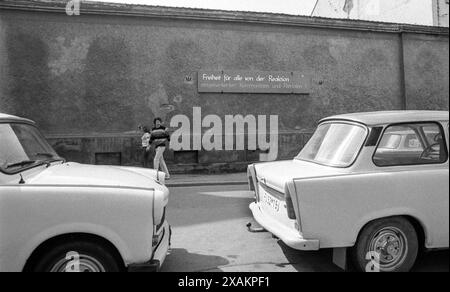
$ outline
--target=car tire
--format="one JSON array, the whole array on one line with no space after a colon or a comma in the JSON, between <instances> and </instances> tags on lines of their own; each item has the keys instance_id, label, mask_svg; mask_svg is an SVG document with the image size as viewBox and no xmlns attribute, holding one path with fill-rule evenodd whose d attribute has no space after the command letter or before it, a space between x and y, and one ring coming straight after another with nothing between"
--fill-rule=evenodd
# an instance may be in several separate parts
<instances>
[{"instance_id":1,"label":"car tire","mask_svg":"<svg viewBox=\"0 0 450 292\"><path fill-rule=\"evenodd\" d=\"M352 251L353 261L357 270L364 272L407 272L412 268L418 256L419 246L418 236L414 227L406 218L398 217L392 217L375 221L368 224L362 231L359 236L356 244Z\"/></svg>"},{"instance_id":2,"label":"car tire","mask_svg":"<svg viewBox=\"0 0 450 292\"><path fill-rule=\"evenodd\" d=\"M123 267L108 248L92 241L76 241L74 242L57 244L53 248L49 249L36 259L35 263L31 269L34 272L119 272L123 271Z\"/></svg>"}]
</instances>

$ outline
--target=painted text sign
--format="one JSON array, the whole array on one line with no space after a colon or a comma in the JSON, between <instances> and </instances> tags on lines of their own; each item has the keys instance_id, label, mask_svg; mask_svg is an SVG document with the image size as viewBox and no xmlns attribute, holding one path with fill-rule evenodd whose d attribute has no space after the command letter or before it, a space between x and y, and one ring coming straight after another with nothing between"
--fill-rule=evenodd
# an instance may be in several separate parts
<instances>
[{"instance_id":1,"label":"painted text sign","mask_svg":"<svg viewBox=\"0 0 450 292\"><path fill-rule=\"evenodd\" d=\"M198 91L202 93L271 93L290 94L294 93L299 94L309 94L310 78L304 74L297 72L263 71L200 71L198 74Z\"/></svg>"}]
</instances>

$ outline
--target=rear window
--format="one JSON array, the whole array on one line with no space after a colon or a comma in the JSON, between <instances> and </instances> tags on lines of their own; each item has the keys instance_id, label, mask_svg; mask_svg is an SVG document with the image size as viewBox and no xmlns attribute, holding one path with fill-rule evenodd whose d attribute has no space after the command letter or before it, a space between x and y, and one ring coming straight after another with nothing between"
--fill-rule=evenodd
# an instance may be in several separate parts
<instances>
[{"instance_id":1,"label":"rear window","mask_svg":"<svg viewBox=\"0 0 450 292\"><path fill-rule=\"evenodd\" d=\"M367 137L367 129L359 125L344 123L339 123L325 123L320 125L312 137L297 157L297 159L314 162L316 163L333 167L348 167L354 162Z\"/></svg>"}]
</instances>

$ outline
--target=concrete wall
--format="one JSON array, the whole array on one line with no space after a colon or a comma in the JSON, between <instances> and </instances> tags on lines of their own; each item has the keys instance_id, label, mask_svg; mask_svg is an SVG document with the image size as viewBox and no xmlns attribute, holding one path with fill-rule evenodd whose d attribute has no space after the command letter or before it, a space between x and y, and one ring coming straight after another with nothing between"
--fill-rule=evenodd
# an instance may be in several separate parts
<instances>
[{"instance_id":1,"label":"concrete wall","mask_svg":"<svg viewBox=\"0 0 450 292\"><path fill-rule=\"evenodd\" d=\"M448 38L443 38L434 36L417 34L407 34L402 38L404 39L405 69L405 84L407 104L407 109L443 109L448 110L449 104L449 45Z\"/></svg>"},{"instance_id":2,"label":"concrete wall","mask_svg":"<svg viewBox=\"0 0 450 292\"><path fill-rule=\"evenodd\" d=\"M6 88L7 64L7 53L6 42L4 41L6 38L6 26L3 21L1 15L0 17L0 100L3 100L6 96L7 95ZM0 105L1 104L4 102L0 101ZM1 105L0 106L1 109Z\"/></svg>"},{"instance_id":3,"label":"concrete wall","mask_svg":"<svg viewBox=\"0 0 450 292\"><path fill-rule=\"evenodd\" d=\"M80 16L65 16L63 3L43 1L39 12L26 1L0 1L0 111L27 117L36 121L60 154L71 160L89 163L118 163L129 165L139 165L139 135L135 131L138 124L150 124L154 116L161 116L167 121L179 113L192 118L192 107L202 107L202 115L279 115L279 159L289 159L296 155L309 138L318 120L329 115L350 112L409 108L448 109L448 29L396 26L251 13L231 13L212 11L90 4L83 4ZM306 95L250 94L206 94L197 92L196 74L200 70L240 70L301 71L312 76L311 93ZM192 152L168 153L168 159L174 171L223 171L242 170L249 162L258 160L260 151Z\"/></svg>"}]
</instances>

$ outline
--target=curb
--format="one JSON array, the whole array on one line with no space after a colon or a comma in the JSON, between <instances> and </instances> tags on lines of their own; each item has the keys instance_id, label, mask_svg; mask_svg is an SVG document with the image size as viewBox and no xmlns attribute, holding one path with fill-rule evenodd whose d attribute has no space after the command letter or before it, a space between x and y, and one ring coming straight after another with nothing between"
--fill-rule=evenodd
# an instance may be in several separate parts
<instances>
[{"instance_id":1,"label":"curb","mask_svg":"<svg viewBox=\"0 0 450 292\"><path fill-rule=\"evenodd\" d=\"M246 185L249 183L246 181L225 181L227 182L219 181L215 181L217 182L211 181L213 182L178 182L180 183L173 182L175 183L166 182L165 186L168 187L190 187L211 186L225 186L230 185L228 186L239 185Z\"/></svg>"}]
</instances>

